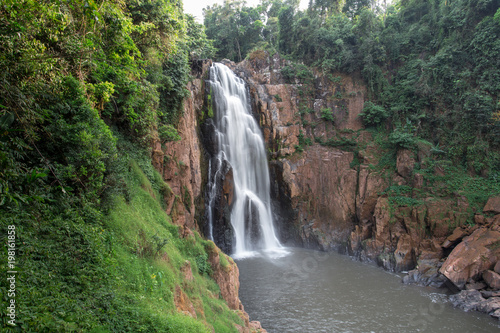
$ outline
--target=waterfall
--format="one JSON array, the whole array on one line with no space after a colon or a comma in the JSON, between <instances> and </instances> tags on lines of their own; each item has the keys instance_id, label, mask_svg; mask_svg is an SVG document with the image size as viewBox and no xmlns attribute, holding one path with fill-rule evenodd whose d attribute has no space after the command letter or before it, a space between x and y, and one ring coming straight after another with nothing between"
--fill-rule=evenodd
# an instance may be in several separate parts
<instances>
[{"instance_id":1,"label":"waterfall","mask_svg":"<svg viewBox=\"0 0 500 333\"><path fill-rule=\"evenodd\" d=\"M234 201L231 212L231 223L234 235L233 256L243 256L249 252L261 249L268 250L282 248L275 234L271 210L269 172L263 137L259 126L251 114L249 103L247 99L247 91L244 81L236 76L227 66L217 63L210 68L210 84L214 106L214 121L218 146L217 165L210 164L210 168L215 167L217 175L224 159L228 161L233 170L234 188ZM212 213L209 211L209 230L210 238L213 234L212 227ZM212 189L216 186L216 176L211 182ZM209 197L209 210L214 200ZM209 196L214 196L216 191L211 190Z\"/></svg>"}]
</instances>

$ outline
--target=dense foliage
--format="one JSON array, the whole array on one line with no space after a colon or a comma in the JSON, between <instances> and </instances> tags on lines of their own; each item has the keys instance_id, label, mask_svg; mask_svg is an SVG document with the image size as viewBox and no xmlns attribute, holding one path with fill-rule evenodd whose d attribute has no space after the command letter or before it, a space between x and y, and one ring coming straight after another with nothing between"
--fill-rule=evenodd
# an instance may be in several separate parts
<instances>
[{"instance_id":1,"label":"dense foliage","mask_svg":"<svg viewBox=\"0 0 500 333\"><path fill-rule=\"evenodd\" d=\"M211 55L214 51L204 32L204 27L182 12L182 2L174 0L43 0L4 0L0 7L0 222L2 244L7 244L8 225L16 227L16 327L7 328L6 305L10 298L2 291L1 327L7 331L38 332L86 331L101 332L207 332L209 325L222 332L234 331L233 322L240 322L216 296L219 288L207 275L207 250L211 245L198 237L180 239L177 230L163 211L159 198L172 192L151 166L149 148L154 138L163 141L179 140L176 125L182 114L190 59ZM177 314L173 302L174 287L181 284L188 289L191 297L199 300L199 307L204 313L203 321ZM192 263L195 281L183 281L180 269L186 259ZM0 270L7 272L7 247L3 246ZM3 291L8 289L4 273L0 283Z\"/></svg>"}]
</instances>

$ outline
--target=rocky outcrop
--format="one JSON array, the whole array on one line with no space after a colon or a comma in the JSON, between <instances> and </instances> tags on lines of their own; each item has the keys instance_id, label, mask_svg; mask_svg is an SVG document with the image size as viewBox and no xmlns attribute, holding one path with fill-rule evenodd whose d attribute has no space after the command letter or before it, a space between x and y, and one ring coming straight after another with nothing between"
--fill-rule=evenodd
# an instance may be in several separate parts
<instances>
[{"instance_id":1,"label":"rocky outcrop","mask_svg":"<svg viewBox=\"0 0 500 333\"><path fill-rule=\"evenodd\" d=\"M219 286L222 298L226 301L230 309L236 311L246 324L243 326L235 325L239 332L248 333L265 333L267 332L258 321L249 321L249 317L239 299L239 271L237 266L233 259L225 254L212 242L210 242L206 249L209 255L208 261L212 269L211 276Z\"/></svg>"},{"instance_id":2,"label":"rocky outcrop","mask_svg":"<svg viewBox=\"0 0 500 333\"><path fill-rule=\"evenodd\" d=\"M483 212L487 213L500 214L500 196L496 196L498 197L493 197L488 200L483 210Z\"/></svg>"}]
</instances>

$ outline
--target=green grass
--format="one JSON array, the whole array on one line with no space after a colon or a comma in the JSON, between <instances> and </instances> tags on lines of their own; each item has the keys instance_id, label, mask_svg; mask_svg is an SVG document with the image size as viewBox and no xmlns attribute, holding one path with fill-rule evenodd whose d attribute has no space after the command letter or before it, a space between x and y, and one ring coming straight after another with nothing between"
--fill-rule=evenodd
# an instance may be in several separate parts
<instances>
[{"instance_id":1,"label":"green grass","mask_svg":"<svg viewBox=\"0 0 500 333\"><path fill-rule=\"evenodd\" d=\"M196 232L191 236L180 238L177 226L172 225L170 217L163 211L159 193L155 188L161 188L165 185L152 183L151 179L163 182L158 175L151 174L147 177L137 162L130 160L122 175L126 185L128 196L116 195L111 199L106 215L99 211L68 204L66 210L54 212L48 209L41 216L27 213L0 219L3 231L7 225L15 224L19 235L17 240L20 247L18 258L19 280L16 297L19 331L6 327L5 304L6 299L2 299L2 326L6 332L173 332L178 333L211 332L212 327L218 332L236 332L234 325L243 323L237 314L230 310L220 296L219 287L209 275L206 248L210 250L211 243L202 239ZM175 286L180 286L192 302L197 313L197 319L177 312L174 303ZM190 262L194 279L187 282L180 270L187 260ZM6 262L2 260L0 269L6 271ZM204 262L205 268L201 271L198 265ZM6 285L3 278L0 283L3 289Z\"/></svg>"}]
</instances>

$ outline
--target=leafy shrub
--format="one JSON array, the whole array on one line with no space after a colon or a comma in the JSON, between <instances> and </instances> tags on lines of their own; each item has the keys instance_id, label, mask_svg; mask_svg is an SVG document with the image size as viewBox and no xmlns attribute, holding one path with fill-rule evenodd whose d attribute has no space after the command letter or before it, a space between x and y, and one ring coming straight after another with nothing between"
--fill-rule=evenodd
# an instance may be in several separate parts
<instances>
[{"instance_id":1,"label":"leafy shrub","mask_svg":"<svg viewBox=\"0 0 500 333\"><path fill-rule=\"evenodd\" d=\"M387 119L389 115L387 111L382 106L376 105L369 101L366 102L364 107L362 113L359 114L365 126L376 126L380 124Z\"/></svg>"},{"instance_id":2,"label":"leafy shrub","mask_svg":"<svg viewBox=\"0 0 500 333\"><path fill-rule=\"evenodd\" d=\"M331 109L327 108L323 108L322 110L321 108L321 118L325 120L325 121L329 121L334 122L335 119L333 113Z\"/></svg>"},{"instance_id":3,"label":"leafy shrub","mask_svg":"<svg viewBox=\"0 0 500 333\"><path fill-rule=\"evenodd\" d=\"M177 141L181 140L181 138L177 131L172 125L168 124L161 124L158 130L158 133L162 142Z\"/></svg>"},{"instance_id":4,"label":"leafy shrub","mask_svg":"<svg viewBox=\"0 0 500 333\"><path fill-rule=\"evenodd\" d=\"M204 253L198 255L195 260L196 260L196 265L198 268L199 273L202 274L210 275L212 271L212 269L208 261L208 255L205 251Z\"/></svg>"}]
</instances>

